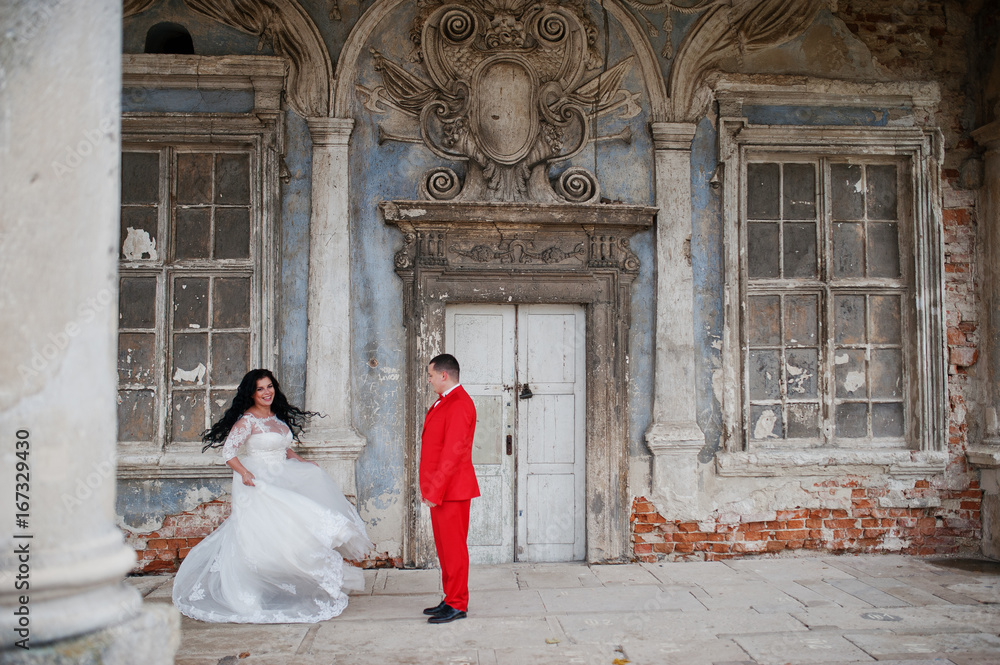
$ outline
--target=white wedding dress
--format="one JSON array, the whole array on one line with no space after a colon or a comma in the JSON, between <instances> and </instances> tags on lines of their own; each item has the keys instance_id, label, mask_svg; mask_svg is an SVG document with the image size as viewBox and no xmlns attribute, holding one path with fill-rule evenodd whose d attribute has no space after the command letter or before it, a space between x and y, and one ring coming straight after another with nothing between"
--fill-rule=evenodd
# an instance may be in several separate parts
<instances>
[{"instance_id":1,"label":"white wedding dress","mask_svg":"<svg viewBox=\"0 0 1000 665\"><path fill-rule=\"evenodd\" d=\"M261 419L247 413L235 424L222 448L225 461L234 457L241 445L240 462L254 474L254 486L245 486L240 476L234 473L230 516L220 527L190 550L177 572L173 588L173 603L183 614L202 621L241 623L308 623L326 620L341 614L349 602L344 589L362 589L364 585L362 570L344 562L344 558L362 559L372 547L360 517L332 479L317 466L286 457L285 449L292 444L292 435L287 425L274 416Z\"/></svg>"}]
</instances>

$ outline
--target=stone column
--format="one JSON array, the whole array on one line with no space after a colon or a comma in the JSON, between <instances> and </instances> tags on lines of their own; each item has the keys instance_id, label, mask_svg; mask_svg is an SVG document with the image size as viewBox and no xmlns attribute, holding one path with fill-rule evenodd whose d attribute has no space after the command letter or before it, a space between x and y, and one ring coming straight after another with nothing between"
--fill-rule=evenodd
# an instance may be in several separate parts
<instances>
[{"instance_id":1,"label":"stone column","mask_svg":"<svg viewBox=\"0 0 1000 665\"><path fill-rule=\"evenodd\" d=\"M696 421L694 354L693 275L690 257L690 241L692 225L691 189L691 143L696 130L696 124L659 122L652 125L655 154L656 204L658 208L656 254L656 328L653 421L646 434L646 441L653 455L653 497L659 508L680 519L693 514L697 497L697 453L704 445L704 436Z\"/></svg>"},{"instance_id":2,"label":"stone column","mask_svg":"<svg viewBox=\"0 0 1000 665\"><path fill-rule=\"evenodd\" d=\"M353 428L352 419L350 292L350 236L348 147L353 125L352 119L316 117L307 119L313 145L312 162L312 203L310 225L306 391L306 409L323 413L327 417L314 419L304 438L310 457L320 463L336 480L347 495L356 496L355 460L367 441Z\"/></svg>"},{"instance_id":3,"label":"stone column","mask_svg":"<svg viewBox=\"0 0 1000 665\"><path fill-rule=\"evenodd\" d=\"M0 505L0 645L3 663L171 663L179 641L178 612L168 605L143 606L138 593L122 581L136 560L115 524L117 389L117 285L122 3L118 0L95 0L85 3L0 3L0 119L0 308L0 484L4 498Z\"/></svg>"},{"instance_id":4,"label":"stone column","mask_svg":"<svg viewBox=\"0 0 1000 665\"><path fill-rule=\"evenodd\" d=\"M1000 559L1000 427L997 422L1000 411L1000 119L973 132L974 139L987 149L984 156L984 177L979 198L979 221L984 249L983 291L982 296L985 329L982 335L987 372L984 389L986 416L986 430L981 444L967 450L969 462L980 469L980 479L983 495L981 511L983 546L983 554Z\"/></svg>"}]
</instances>

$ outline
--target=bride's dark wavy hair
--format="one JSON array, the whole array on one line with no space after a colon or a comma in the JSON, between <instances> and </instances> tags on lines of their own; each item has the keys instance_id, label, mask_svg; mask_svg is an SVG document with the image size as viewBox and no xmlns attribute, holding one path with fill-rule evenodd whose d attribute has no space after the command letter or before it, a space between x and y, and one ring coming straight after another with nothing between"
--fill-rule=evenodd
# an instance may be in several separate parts
<instances>
[{"instance_id":1,"label":"bride's dark wavy hair","mask_svg":"<svg viewBox=\"0 0 1000 665\"><path fill-rule=\"evenodd\" d=\"M202 433L203 453L210 448L221 447L235 424L254 403L253 397L260 379L267 378L271 380L275 394L271 406L272 412L288 426L296 440L310 419L315 416L323 417L321 413L306 411L290 404L281 390L279 382L269 369L253 369L243 377L231 404L220 420Z\"/></svg>"}]
</instances>

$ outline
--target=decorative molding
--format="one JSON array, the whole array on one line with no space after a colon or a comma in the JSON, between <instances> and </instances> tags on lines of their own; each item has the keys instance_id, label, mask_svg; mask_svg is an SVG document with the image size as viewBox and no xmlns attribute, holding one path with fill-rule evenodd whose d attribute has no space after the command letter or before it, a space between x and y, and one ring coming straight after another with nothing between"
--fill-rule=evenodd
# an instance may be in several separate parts
<instances>
[{"instance_id":1,"label":"decorative molding","mask_svg":"<svg viewBox=\"0 0 1000 665\"><path fill-rule=\"evenodd\" d=\"M917 477L921 478L944 473L950 455L944 451L890 451L834 449L802 449L792 451L726 452L716 454L716 469L719 476L728 477L774 477L841 476L851 474L888 474L894 477Z\"/></svg>"},{"instance_id":2,"label":"decorative molding","mask_svg":"<svg viewBox=\"0 0 1000 665\"><path fill-rule=\"evenodd\" d=\"M306 11L294 0L183 0L191 10L208 18L258 37L262 42L269 41L275 53L288 59L289 70L288 101L290 107L302 117L328 116L331 108L331 84L333 80L332 61L318 29ZM128 17L149 9L155 4L155 0L124 0L123 17Z\"/></svg>"},{"instance_id":3,"label":"decorative molding","mask_svg":"<svg viewBox=\"0 0 1000 665\"><path fill-rule=\"evenodd\" d=\"M984 469L1000 469L1000 446L996 447L981 447L971 448L966 451L966 457L970 465L975 468Z\"/></svg>"},{"instance_id":4,"label":"decorative molding","mask_svg":"<svg viewBox=\"0 0 1000 665\"><path fill-rule=\"evenodd\" d=\"M690 152L692 142L698 127L692 123L656 122L651 124L651 131L655 150L682 150Z\"/></svg>"},{"instance_id":5,"label":"decorative molding","mask_svg":"<svg viewBox=\"0 0 1000 665\"><path fill-rule=\"evenodd\" d=\"M337 63L336 80L340 84L335 87L332 116L345 117L353 113L352 107L359 77L358 68L367 61L362 57L367 51L374 34L384 26L384 21L398 8L411 0L378 0L369 7L355 25L342 49ZM626 51L634 53L650 103L650 120L657 121L667 119L669 102L660 64L645 34L644 28L636 19L635 15L617 0L606 0L600 4L611 19L618 22L627 42ZM519 0L517 4L525 4Z\"/></svg>"},{"instance_id":6,"label":"decorative molding","mask_svg":"<svg viewBox=\"0 0 1000 665\"><path fill-rule=\"evenodd\" d=\"M1000 148L1000 120L996 120L971 132L971 134L975 141L986 148L993 150Z\"/></svg>"},{"instance_id":7,"label":"decorative molding","mask_svg":"<svg viewBox=\"0 0 1000 665\"><path fill-rule=\"evenodd\" d=\"M409 142L420 141L440 159L466 162L465 181L456 191L457 178L450 170L443 190L432 177L420 191L429 197L463 201L528 201L545 203L597 201L600 191L595 175L579 167L568 170L553 186L547 175L552 164L568 160L596 140L631 140L631 131L603 137L594 137L592 122L613 113L627 120L640 114L639 94L625 89L622 84L636 57L630 56L606 70L592 38L598 29L582 4L544 5L525 0L512 0L499 6L478 2L420 5L411 30L419 71L415 74L372 48L374 71L381 73L382 85L370 90L358 85L370 112L401 114L417 126L419 136L401 137L382 131L379 139Z\"/></svg>"},{"instance_id":8,"label":"decorative molding","mask_svg":"<svg viewBox=\"0 0 1000 665\"><path fill-rule=\"evenodd\" d=\"M272 56L203 56L160 54L124 54L122 62L122 88L187 89L212 90L248 90L254 92L254 111L276 111L280 109L281 93L284 88L288 65L284 58Z\"/></svg>"},{"instance_id":9,"label":"decorative molding","mask_svg":"<svg viewBox=\"0 0 1000 665\"><path fill-rule=\"evenodd\" d=\"M453 302L506 304L535 303L569 303L586 305L588 358L587 427L587 561L629 561L628 421L618 415L627 412L628 361L626 343L631 303L630 290L640 264L627 243L632 233L652 227L657 210L651 207L608 205L551 205L496 203L469 204L416 201L395 201L379 204L386 223L401 229L404 246L395 253L394 266L403 283L404 310L401 319L406 327L406 500L409 506L404 547L406 563L421 566L433 561L433 545L427 511L420 506L416 462L419 457L419 435L428 398L425 373L426 361L443 350L446 304Z\"/></svg>"},{"instance_id":10,"label":"decorative molding","mask_svg":"<svg viewBox=\"0 0 1000 665\"><path fill-rule=\"evenodd\" d=\"M759 0L740 3L703 2L698 5L709 7L686 35L672 64L669 85L671 108L670 119L676 121L693 121L702 115L709 100L700 90L708 74L716 70L725 58L735 56L739 62L744 54L782 44L796 37L807 29L821 9L829 6L829 0Z\"/></svg>"},{"instance_id":11,"label":"decorative molding","mask_svg":"<svg viewBox=\"0 0 1000 665\"><path fill-rule=\"evenodd\" d=\"M743 115L742 106L748 105L791 106L815 106L819 107L846 106L909 108L913 110L915 124L921 125L929 121L941 99L940 87L937 82L909 81L874 82L853 82L797 76L769 76L765 83L752 76L718 73L707 78L706 82L712 88L719 103L719 116L724 117L738 117Z\"/></svg>"}]
</instances>

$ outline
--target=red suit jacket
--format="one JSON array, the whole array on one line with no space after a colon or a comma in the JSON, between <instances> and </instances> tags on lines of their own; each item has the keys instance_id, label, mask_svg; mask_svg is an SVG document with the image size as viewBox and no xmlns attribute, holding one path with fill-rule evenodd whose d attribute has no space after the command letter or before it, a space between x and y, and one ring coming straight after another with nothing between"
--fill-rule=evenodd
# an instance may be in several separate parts
<instances>
[{"instance_id":1,"label":"red suit jacket","mask_svg":"<svg viewBox=\"0 0 1000 665\"><path fill-rule=\"evenodd\" d=\"M419 473L420 492L423 498L437 505L444 501L465 500L481 496L472 461L473 440L476 422L476 410L471 398L462 386L458 385L444 397L439 398L426 414L423 429Z\"/></svg>"}]
</instances>

